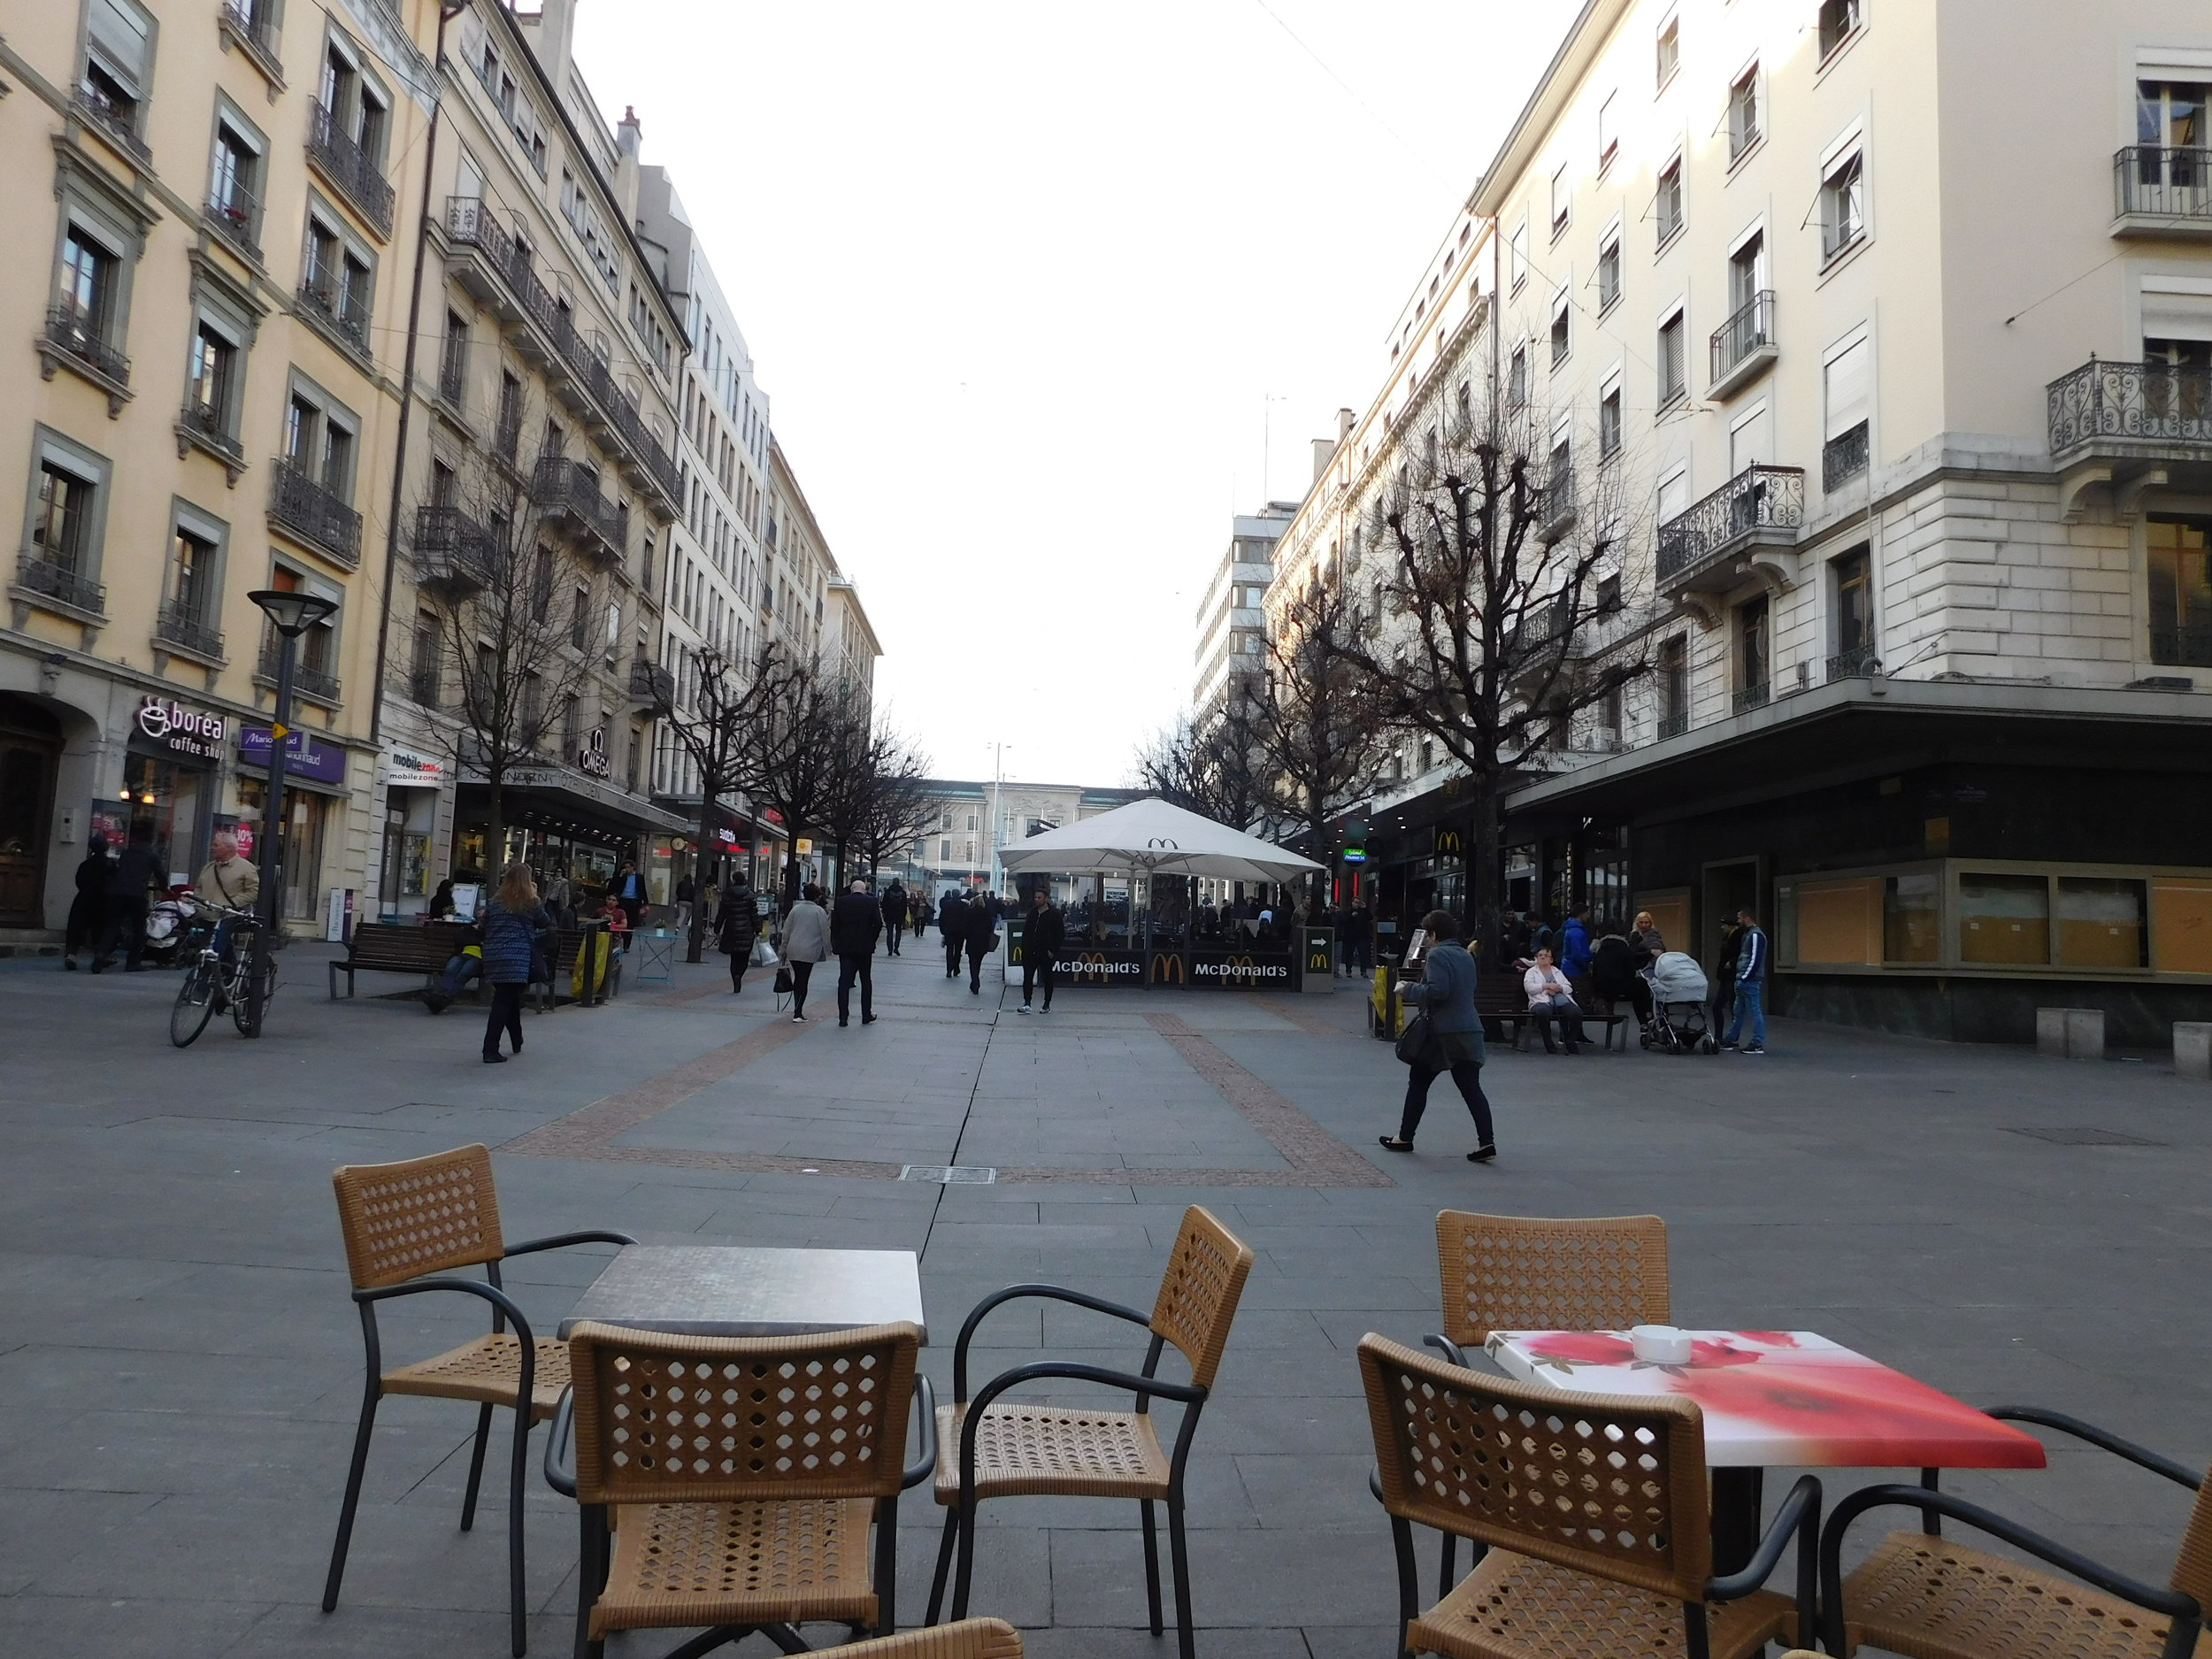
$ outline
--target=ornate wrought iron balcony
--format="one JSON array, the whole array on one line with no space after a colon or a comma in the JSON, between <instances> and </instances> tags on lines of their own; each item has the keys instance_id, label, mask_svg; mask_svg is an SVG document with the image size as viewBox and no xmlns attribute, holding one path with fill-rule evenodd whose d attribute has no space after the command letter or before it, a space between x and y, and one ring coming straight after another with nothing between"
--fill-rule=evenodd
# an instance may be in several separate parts
<instances>
[{"instance_id":1,"label":"ornate wrought iron balcony","mask_svg":"<svg viewBox=\"0 0 2212 1659\"><path fill-rule=\"evenodd\" d=\"M533 475L531 498L539 513L560 524L571 533L580 553L602 565L619 563L625 553L622 523L600 491L598 473L580 462L549 457L540 461Z\"/></svg>"},{"instance_id":2,"label":"ornate wrought iron balcony","mask_svg":"<svg viewBox=\"0 0 2212 1659\"><path fill-rule=\"evenodd\" d=\"M257 197L235 180L218 183L204 209L208 224L257 264L263 258L259 239L262 219L262 204Z\"/></svg>"},{"instance_id":3,"label":"ornate wrought iron balcony","mask_svg":"<svg viewBox=\"0 0 2212 1659\"><path fill-rule=\"evenodd\" d=\"M111 97L95 87L80 85L72 100L74 111L141 163L150 162L150 150L140 130L142 111L139 105Z\"/></svg>"},{"instance_id":4,"label":"ornate wrought iron balcony","mask_svg":"<svg viewBox=\"0 0 2212 1659\"><path fill-rule=\"evenodd\" d=\"M1881 664L1875 647L1869 645L1831 656L1825 660L1826 680L1831 683L1851 679L1873 677L1881 672Z\"/></svg>"},{"instance_id":5,"label":"ornate wrought iron balcony","mask_svg":"<svg viewBox=\"0 0 2212 1659\"><path fill-rule=\"evenodd\" d=\"M308 541L335 562L351 567L358 563L361 515L341 496L288 460L280 457L273 463L268 515L273 524Z\"/></svg>"},{"instance_id":6,"label":"ornate wrought iron balcony","mask_svg":"<svg viewBox=\"0 0 2212 1659\"><path fill-rule=\"evenodd\" d=\"M303 658L296 661L293 680L294 694L334 704L339 701L340 682L334 675L323 669L311 666ZM277 685L280 668L280 643L273 638L265 641L257 664L256 679L272 687Z\"/></svg>"},{"instance_id":7,"label":"ornate wrought iron balcony","mask_svg":"<svg viewBox=\"0 0 2212 1659\"><path fill-rule=\"evenodd\" d=\"M1740 577L1733 561L1757 547L1793 547L1803 518L1804 477L1802 469L1753 465L1680 514L1661 525L1657 533L1656 574L1660 588L1673 592L1732 587Z\"/></svg>"},{"instance_id":8,"label":"ornate wrought iron balcony","mask_svg":"<svg viewBox=\"0 0 2212 1659\"><path fill-rule=\"evenodd\" d=\"M2212 463L2212 370L2092 358L2088 364L2050 383L2047 392L2049 444L2054 463L2062 466L2090 458Z\"/></svg>"},{"instance_id":9,"label":"ornate wrought iron balcony","mask_svg":"<svg viewBox=\"0 0 2212 1659\"><path fill-rule=\"evenodd\" d=\"M207 625L195 609L188 609L173 600L164 603L159 611L152 637L157 644L183 650L204 658L220 660L223 654L223 637L219 631Z\"/></svg>"},{"instance_id":10,"label":"ornate wrought iron balcony","mask_svg":"<svg viewBox=\"0 0 2212 1659\"><path fill-rule=\"evenodd\" d=\"M628 688L630 701L641 705L664 706L672 700L674 679L667 668L642 660L633 662L629 673Z\"/></svg>"},{"instance_id":11,"label":"ornate wrought iron balcony","mask_svg":"<svg viewBox=\"0 0 2212 1659\"><path fill-rule=\"evenodd\" d=\"M311 106L308 153L311 162L342 193L383 238L389 237L395 191L377 164L342 127L330 110L319 101Z\"/></svg>"},{"instance_id":12,"label":"ornate wrought iron balcony","mask_svg":"<svg viewBox=\"0 0 2212 1659\"><path fill-rule=\"evenodd\" d=\"M131 370L131 359L106 339L91 318L69 306L55 306L47 311L44 342L73 368L88 372L102 385L111 389L127 389Z\"/></svg>"},{"instance_id":13,"label":"ornate wrought iron balcony","mask_svg":"<svg viewBox=\"0 0 2212 1659\"><path fill-rule=\"evenodd\" d=\"M1865 473L1870 463L1869 424L1863 420L1824 443L1823 453L1823 492L1832 493L1847 482Z\"/></svg>"},{"instance_id":14,"label":"ornate wrought iron balcony","mask_svg":"<svg viewBox=\"0 0 2212 1659\"><path fill-rule=\"evenodd\" d=\"M298 296L308 313L331 329L357 351L368 355L371 349L368 336L370 322L368 308L349 294L342 293L334 273L311 266L298 291Z\"/></svg>"},{"instance_id":15,"label":"ornate wrought iron balcony","mask_svg":"<svg viewBox=\"0 0 2212 1659\"><path fill-rule=\"evenodd\" d=\"M33 595L54 601L78 613L94 617L104 616L104 588L72 567L43 557L27 550L19 556L14 586Z\"/></svg>"},{"instance_id":16,"label":"ornate wrought iron balcony","mask_svg":"<svg viewBox=\"0 0 2212 1659\"><path fill-rule=\"evenodd\" d=\"M494 545L490 532L469 514L457 507L426 504L419 507L413 547L418 584L455 596L480 590L490 582Z\"/></svg>"}]
</instances>

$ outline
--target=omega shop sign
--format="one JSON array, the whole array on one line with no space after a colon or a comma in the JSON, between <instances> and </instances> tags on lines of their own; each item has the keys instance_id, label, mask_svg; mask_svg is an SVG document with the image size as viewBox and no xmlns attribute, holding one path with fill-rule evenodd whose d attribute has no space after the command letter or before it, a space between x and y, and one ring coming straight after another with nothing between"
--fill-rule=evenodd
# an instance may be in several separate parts
<instances>
[{"instance_id":1,"label":"omega shop sign","mask_svg":"<svg viewBox=\"0 0 2212 1659\"><path fill-rule=\"evenodd\" d=\"M147 693L134 716L136 729L152 746L179 758L209 761L218 760L231 730L229 720L224 715L208 710L193 709L159 693Z\"/></svg>"}]
</instances>

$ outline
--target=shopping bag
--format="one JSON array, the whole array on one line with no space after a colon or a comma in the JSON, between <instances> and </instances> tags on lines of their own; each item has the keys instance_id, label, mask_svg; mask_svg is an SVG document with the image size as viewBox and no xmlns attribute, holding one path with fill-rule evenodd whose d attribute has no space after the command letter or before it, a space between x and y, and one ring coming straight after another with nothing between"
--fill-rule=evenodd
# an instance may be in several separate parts
<instances>
[{"instance_id":1,"label":"shopping bag","mask_svg":"<svg viewBox=\"0 0 2212 1659\"><path fill-rule=\"evenodd\" d=\"M750 952L750 965L756 969L780 966L780 959L769 938L764 934L757 937Z\"/></svg>"}]
</instances>

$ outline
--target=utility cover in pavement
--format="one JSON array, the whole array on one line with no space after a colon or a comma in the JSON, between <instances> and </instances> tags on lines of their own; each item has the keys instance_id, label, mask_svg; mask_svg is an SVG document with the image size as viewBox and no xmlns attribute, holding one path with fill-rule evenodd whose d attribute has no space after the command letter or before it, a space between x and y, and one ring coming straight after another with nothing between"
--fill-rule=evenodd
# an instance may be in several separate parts
<instances>
[{"instance_id":1,"label":"utility cover in pavement","mask_svg":"<svg viewBox=\"0 0 2212 1659\"><path fill-rule=\"evenodd\" d=\"M899 1179L941 1184L995 1184L995 1168L987 1166L938 1166L908 1165L902 1167Z\"/></svg>"},{"instance_id":2,"label":"utility cover in pavement","mask_svg":"<svg viewBox=\"0 0 2212 1659\"><path fill-rule=\"evenodd\" d=\"M2095 1127L2018 1127L2009 1132L2064 1146L2160 1147L2169 1143Z\"/></svg>"}]
</instances>

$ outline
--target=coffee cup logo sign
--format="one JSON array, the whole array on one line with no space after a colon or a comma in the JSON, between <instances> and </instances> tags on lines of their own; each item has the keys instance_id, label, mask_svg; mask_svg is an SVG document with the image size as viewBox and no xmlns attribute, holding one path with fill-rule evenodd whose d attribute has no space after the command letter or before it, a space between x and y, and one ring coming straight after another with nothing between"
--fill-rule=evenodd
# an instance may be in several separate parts
<instances>
[{"instance_id":1,"label":"coffee cup logo sign","mask_svg":"<svg viewBox=\"0 0 2212 1659\"><path fill-rule=\"evenodd\" d=\"M146 694L134 717L141 732L174 754L207 758L215 758L229 733L228 722L223 715L207 710L192 709L157 693Z\"/></svg>"},{"instance_id":2,"label":"coffee cup logo sign","mask_svg":"<svg viewBox=\"0 0 2212 1659\"><path fill-rule=\"evenodd\" d=\"M580 769L589 776L604 779L611 776L611 765L608 754L606 733L603 729L595 728L586 734L578 759Z\"/></svg>"}]
</instances>

